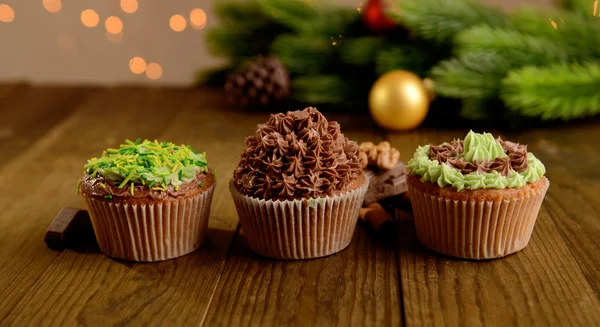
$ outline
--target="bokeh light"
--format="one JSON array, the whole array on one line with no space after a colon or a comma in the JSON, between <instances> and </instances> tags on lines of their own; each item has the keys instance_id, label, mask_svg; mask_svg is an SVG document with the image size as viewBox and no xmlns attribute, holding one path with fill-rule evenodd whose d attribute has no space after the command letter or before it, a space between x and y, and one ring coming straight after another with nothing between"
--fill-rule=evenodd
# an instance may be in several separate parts
<instances>
[{"instance_id":1,"label":"bokeh light","mask_svg":"<svg viewBox=\"0 0 600 327\"><path fill-rule=\"evenodd\" d=\"M15 12L14 11L9 5L5 4L0 4L0 22L4 22L7 23L13 21L15 16Z\"/></svg>"},{"instance_id":2,"label":"bokeh light","mask_svg":"<svg viewBox=\"0 0 600 327\"><path fill-rule=\"evenodd\" d=\"M184 17L180 15L173 15L170 19L169 24L172 30L176 32L180 32L184 30L187 24L187 23Z\"/></svg>"},{"instance_id":3,"label":"bokeh light","mask_svg":"<svg viewBox=\"0 0 600 327\"><path fill-rule=\"evenodd\" d=\"M87 27L94 27L98 25L99 21L99 17L97 13L93 10L91 9L87 9L82 11L81 16L81 20L83 24Z\"/></svg>"},{"instance_id":4,"label":"bokeh light","mask_svg":"<svg viewBox=\"0 0 600 327\"><path fill-rule=\"evenodd\" d=\"M137 74L141 74L145 72L146 70L146 63L144 59L138 56L132 58L129 62L129 67L132 73Z\"/></svg>"},{"instance_id":5,"label":"bokeh light","mask_svg":"<svg viewBox=\"0 0 600 327\"><path fill-rule=\"evenodd\" d=\"M207 18L206 14L202 9L198 8L191 10L190 17L190 22L193 28L196 29L202 29L205 27Z\"/></svg>"},{"instance_id":6,"label":"bokeh light","mask_svg":"<svg viewBox=\"0 0 600 327\"><path fill-rule=\"evenodd\" d=\"M74 50L76 47L76 41L74 37L71 34L67 33L60 33L58 37L58 43L61 48L68 51Z\"/></svg>"},{"instance_id":7,"label":"bokeh light","mask_svg":"<svg viewBox=\"0 0 600 327\"><path fill-rule=\"evenodd\" d=\"M138 7L138 1L136 0L121 0L120 3L121 9L126 13L131 14L137 11Z\"/></svg>"},{"instance_id":8,"label":"bokeh light","mask_svg":"<svg viewBox=\"0 0 600 327\"><path fill-rule=\"evenodd\" d=\"M120 34L123 29L123 25L122 21L117 17L115 16L111 16L106 19L105 24L106 31L112 34Z\"/></svg>"},{"instance_id":9,"label":"bokeh light","mask_svg":"<svg viewBox=\"0 0 600 327\"><path fill-rule=\"evenodd\" d=\"M54 13L59 12L62 6L61 0L43 0L43 5L45 9L49 12Z\"/></svg>"},{"instance_id":10,"label":"bokeh light","mask_svg":"<svg viewBox=\"0 0 600 327\"><path fill-rule=\"evenodd\" d=\"M162 67L157 63L151 63L147 65L146 69L146 73L147 77L153 80L159 79L162 76L163 72Z\"/></svg>"}]
</instances>

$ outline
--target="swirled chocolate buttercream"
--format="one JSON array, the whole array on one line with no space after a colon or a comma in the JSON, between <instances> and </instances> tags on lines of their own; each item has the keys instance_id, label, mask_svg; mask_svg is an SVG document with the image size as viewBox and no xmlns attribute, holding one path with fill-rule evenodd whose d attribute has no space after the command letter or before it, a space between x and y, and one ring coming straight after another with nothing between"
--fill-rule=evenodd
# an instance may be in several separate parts
<instances>
[{"instance_id":1,"label":"swirled chocolate buttercream","mask_svg":"<svg viewBox=\"0 0 600 327\"><path fill-rule=\"evenodd\" d=\"M346 138L340 130L340 125L335 121L330 122L315 108L310 107L303 110L273 114L267 123L258 125L255 135L246 138L246 149L242 154L238 166L234 172L234 179L237 190L246 195L267 199L293 200L303 198L311 198L336 195L353 189L356 185L352 182L363 174L357 143Z\"/></svg>"},{"instance_id":2,"label":"swirled chocolate buttercream","mask_svg":"<svg viewBox=\"0 0 600 327\"><path fill-rule=\"evenodd\" d=\"M428 152L429 159L436 160L440 163L447 163L452 167L458 170L463 174L468 174L474 172L482 174L496 171L504 176L508 176L511 170L521 173L527 170L528 165L527 156L527 146L508 141L504 141L499 137L496 142L502 151L502 156L493 156L489 159L484 156L481 160L475 159L468 160L465 156L464 140L453 140L452 142L439 145L430 144ZM488 149L481 149L483 153Z\"/></svg>"}]
</instances>

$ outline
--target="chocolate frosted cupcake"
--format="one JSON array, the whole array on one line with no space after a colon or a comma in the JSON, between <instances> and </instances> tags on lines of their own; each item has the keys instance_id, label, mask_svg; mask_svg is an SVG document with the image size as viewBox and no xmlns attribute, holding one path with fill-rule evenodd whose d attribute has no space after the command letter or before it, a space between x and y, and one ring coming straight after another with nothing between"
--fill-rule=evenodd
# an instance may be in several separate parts
<instances>
[{"instance_id":1,"label":"chocolate frosted cupcake","mask_svg":"<svg viewBox=\"0 0 600 327\"><path fill-rule=\"evenodd\" d=\"M255 135L246 138L246 148L230 183L230 187L245 235L252 250L264 256L285 259L302 259L326 256L340 251L348 246L352 238L361 205L369 183L362 169L358 146L343 135L337 122L330 122L313 107L302 110L272 115L266 124L259 124Z\"/></svg>"},{"instance_id":2,"label":"chocolate frosted cupcake","mask_svg":"<svg viewBox=\"0 0 600 327\"><path fill-rule=\"evenodd\" d=\"M426 246L435 251L452 256L471 259L485 259L502 257L520 250L527 246L549 182L544 176L546 168L533 154L527 151L527 146L495 138L490 133L478 134L471 131L463 140L457 140L439 145L428 145L419 147L407 167L410 173L407 179L418 238Z\"/></svg>"},{"instance_id":3,"label":"chocolate frosted cupcake","mask_svg":"<svg viewBox=\"0 0 600 327\"><path fill-rule=\"evenodd\" d=\"M197 249L205 239L215 183L215 177L208 169L205 153L199 153L189 146L178 146L172 143L152 141L138 139L135 143L128 140L117 149L107 149L100 158L91 158L84 167L85 171L78 188L86 202L100 249L110 257L126 260L148 262L165 260L184 255Z\"/></svg>"}]
</instances>

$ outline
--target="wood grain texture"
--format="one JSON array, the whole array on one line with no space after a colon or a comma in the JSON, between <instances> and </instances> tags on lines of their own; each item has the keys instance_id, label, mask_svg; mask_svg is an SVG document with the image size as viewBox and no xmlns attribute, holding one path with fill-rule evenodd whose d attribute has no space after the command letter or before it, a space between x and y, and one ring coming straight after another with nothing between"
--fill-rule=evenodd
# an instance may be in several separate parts
<instances>
[{"instance_id":1,"label":"wood grain texture","mask_svg":"<svg viewBox=\"0 0 600 327\"><path fill-rule=\"evenodd\" d=\"M581 268L573 258L566 243L558 231L550 215L546 200L540 214L529 246L521 252L499 260L473 261L454 259L440 255L426 249L418 242L410 214L401 214L402 224L399 240L398 253L406 321L407 326L500 326L504 325L519 326L588 326L600 322L600 303L586 280ZM464 131L446 131L424 136L418 144L437 143L466 135ZM392 144L402 147L412 135L390 135ZM554 165L546 163L547 170L552 170ZM555 184L550 174L551 188ZM508 139L516 139L508 135Z\"/></svg>"},{"instance_id":2,"label":"wood grain texture","mask_svg":"<svg viewBox=\"0 0 600 327\"><path fill-rule=\"evenodd\" d=\"M260 257L250 251L243 236L238 237L228 258L225 269L207 316L206 325L213 326L401 326L401 313L395 252L393 244L383 242L363 224L359 224L351 244L346 250L328 257L302 261L281 261Z\"/></svg>"},{"instance_id":3,"label":"wood grain texture","mask_svg":"<svg viewBox=\"0 0 600 327\"><path fill-rule=\"evenodd\" d=\"M597 122L501 136L525 144L545 163L551 184L528 248L504 259L478 262L454 259L430 252L417 241L410 211L397 210L401 228L387 228L380 234L360 222L350 247L338 254L324 258L302 261L276 261L252 254L238 228L238 218L226 185L244 147L244 137L253 134L257 123L268 120L268 113L224 109L218 91L129 87L108 89L28 86L20 85L0 85L0 164L0 314L0 326L128 325L285 326L323 325L490 326L520 325L594 326L600 321L600 228L600 157L596 143L600 136ZM85 161L127 138L156 138L189 144L208 153L209 166L216 168L218 183L211 211L209 238L199 250L178 259L152 264L137 264L111 260L100 252L95 241L59 253L48 249L43 242L44 231L61 207L83 207L83 201L74 191ZM408 161L418 145L441 142L466 135L466 131L421 128L411 132L383 135L366 116L326 113L329 119L339 121L345 134L353 140L378 142L387 139L400 150L402 161Z\"/></svg>"},{"instance_id":4,"label":"wood grain texture","mask_svg":"<svg viewBox=\"0 0 600 327\"><path fill-rule=\"evenodd\" d=\"M13 85L0 88L0 126L0 168L18 154L30 146L52 128L64 119L92 94L102 94L102 89L84 88L77 89L65 87L33 87L26 85Z\"/></svg>"},{"instance_id":5,"label":"wood grain texture","mask_svg":"<svg viewBox=\"0 0 600 327\"><path fill-rule=\"evenodd\" d=\"M529 144L529 149L547 166L547 175L551 182L545 202L548 214L567 245L571 253L581 268L596 295L600 298L600 167L600 152L596 143L600 138L600 128L595 124L583 124L578 126L548 130L522 135L522 142Z\"/></svg>"},{"instance_id":6,"label":"wood grain texture","mask_svg":"<svg viewBox=\"0 0 600 327\"><path fill-rule=\"evenodd\" d=\"M0 269L0 289L8 289L0 299L0 319L11 319L10 314L22 313L31 316L31 312L13 311L15 307L60 253L46 249L43 239L46 228L62 206L83 206L83 201L75 193L76 182L82 172L82 165L89 157L100 154L102 149L115 144L117 139L132 138L140 134L152 135L152 131L157 131L168 122L169 113L144 117L143 112L156 103L160 93L133 89L119 89L106 94L100 93L89 102L81 106L75 114L64 120L20 155L5 165L0 171L0 191L6 196L0 197L0 204L3 209L0 213L0 266L8 268ZM27 180L23 182L23 176L27 176Z\"/></svg>"},{"instance_id":7,"label":"wood grain texture","mask_svg":"<svg viewBox=\"0 0 600 327\"><path fill-rule=\"evenodd\" d=\"M146 325L187 325L201 322L209 304L234 232L237 226L237 218L233 213L233 208L226 184L218 184L213 203L209 227L211 231L207 243L198 251L180 258L154 264L142 264L124 263L109 259L96 251L85 254L69 251L63 252L18 303L6 320L16 325L45 323L46 316L54 316L49 325L59 325L80 323L86 325L118 325L133 322ZM228 116L211 107L203 92L165 91L151 106L146 108L146 114L158 119L163 118L162 122L152 122L154 130L140 136L194 145L197 150L207 151L210 167L217 169L217 180L225 180L233 169L232 164L243 148L243 143L235 145L224 138L224 142L214 142L213 138L224 133L222 126L228 120ZM50 294L50 299L44 303L36 300L44 294ZM55 313L57 306L70 309ZM145 125L145 121L131 122L132 125ZM235 140L237 133L233 131L232 135Z\"/></svg>"}]
</instances>

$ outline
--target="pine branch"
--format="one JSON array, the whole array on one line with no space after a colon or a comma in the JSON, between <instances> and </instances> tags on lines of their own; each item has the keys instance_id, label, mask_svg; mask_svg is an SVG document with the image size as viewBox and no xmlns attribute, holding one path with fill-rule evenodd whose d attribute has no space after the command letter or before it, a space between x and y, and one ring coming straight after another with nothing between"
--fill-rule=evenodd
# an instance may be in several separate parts
<instances>
[{"instance_id":1,"label":"pine branch","mask_svg":"<svg viewBox=\"0 0 600 327\"><path fill-rule=\"evenodd\" d=\"M307 103L320 104L340 104L345 101L346 95L346 85L340 77L332 75L320 75L316 76L304 76L295 78L292 82L292 93L296 99Z\"/></svg>"},{"instance_id":2,"label":"pine branch","mask_svg":"<svg viewBox=\"0 0 600 327\"><path fill-rule=\"evenodd\" d=\"M424 61L425 55L419 48L411 45L405 45L403 46L389 47L376 54L376 71L379 76L393 70L401 69L408 70L423 77L425 73Z\"/></svg>"},{"instance_id":3,"label":"pine branch","mask_svg":"<svg viewBox=\"0 0 600 327\"><path fill-rule=\"evenodd\" d=\"M220 25L219 28L242 30L243 29L248 30L255 29L273 22L273 20L261 11L261 9L255 1L249 1L246 3L242 3L238 1L228 1L224 2L216 2L214 8L214 14L218 17Z\"/></svg>"},{"instance_id":4,"label":"pine branch","mask_svg":"<svg viewBox=\"0 0 600 327\"><path fill-rule=\"evenodd\" d=\"M446 0L395 0L389 6L387 12L390 17L409 29L415 31L424 38L445 42L451 42L455 34L468 28L474 26L484 24L495 27L502 27L506 25L507 20L504 14L498 9L483 4L475 0L462 0L458 1Z\"/></svg>"},{"instance_id":5,"label":"pine branch","mask_svg":"<svg viewBox=\"0 0 600 327\"><path fill-rule=\"evenodd\" d=\"M320 14L315 6L313 6L304 1L298 0L255 0L261 8L263 12L267 14L282 25L295 30L300 30L305 27L306 22L311 20L316 16Z\"/></svg>"},{"instance_id":6,"label":"pine branch","mask_svg":"<svg viewBox=\"0 0 600 327\"><path fill-rule=\"evenodd\" d=\"M483 25L474 27L457 34L456 39L456 43L458 47L457 54L471 53L475 56L484 56L491 53L502 56L510 65L510 67L518 67L531 64L541 65L568 59L569 54L565 48L550 41L546 38L529 35L514 30L508 29L495 28Z\"/></svg>"},{"instance_id":7,"label":"pine branch","mask_svg":"<svg viewBox=\"0 0 600 327\"><path fill-rule=\"evenodd\" d=\"M431 73L435 83L435 88L437 93L444 96L460 98L477 98L481 99L494 96L497 94L502 79L510 68L510 64L505 59L494 52L485 54L469 53L463 54L455 58L443 61L432 69Z\"/></svg>"},{"instance_id":8,"label":"pine branch","mask_svg":"<svg viewBox=\"0 0 600 327\"><path fill-rule=\"evenodd\" d=\"M534 66L530 66L511 72L503 81L503 87L501 96L507 105L522 114L528 116L538 116L544 119L568 119L589 116L600 113L600 65L596 63L587 63L583 64L556 64L551 66L539 68Z\"/></svg>"},{"instance_id":9,"label":"pine branch","mask_svg":"<svg viewBox=\"0 0 600 327\"><path fill-rule=\"evenodd\" d=\"M276 36L287 31L278 25L268 25L263 28L255 30L242 30L222 28L214 28L207 31L205 39L208 51L215 56L225 57L236 63L255 57L259 55L268 53L272 43Z\"/></svg>"},{"instance_id":10,"label":"pine branch","mask_svg":"<svg viewBox=\"0 0 600 327\"><path fill-rule=\"evenodd\" d=\"M598 16L600 13L600 4L597 3L596 0L560 0L559 2L562 7L566 8L581 14Z\"/></svg>"},{"instance_id":11,"label":"pine branch","mask_svg":"<svg viewBox=\"0 0 600 327\"><path fill-rule=\"evenodd\" d=\"M339 38L340 35L344 37L350 26L361 20L361 16L355 9L343 7L341 8L322 8L323 12L311 17L309 21L305 21L298 26L298 33L306 35L326 35L335 38Z\"/></svg>"},{"instance_id":12,"label":"pine branch","mask_svg":"<svg viewBox=\"0 0 600 327\"><path fill-rule=\"evenodd\" d=\"M216 56L226 57L235 63L254 57L258 55L267 53L273 40L278 35L290 31L263 13L257 5L256 1L250 1L247 3L242 3L238 1L228 1L215 4L215 13L220 21L220 26L209 29L207 32L205 41L210 53Z\"/></svg>"},{"instance_id":13,"label":"pine branch","mask_svg":"<svg viewBox=\"0 0 600 327\"><path fill-rule=\"evenodd\" d=\"M562 10L552 10L542 11L532 8L524 8L513 13L512 18L512 23L517 30L543 38L559 47L562 47L577 58L587 58L600 57L600 42L598 42L598 35L600 35L600 23L597 18L590 15L591 11L586 16L577 13L569 12ZM600 15L600 7L598 10L598 15Z\"/></svg>"},{"instance_id":14,"label":"pine branch","mask_svg":"<svg viewBox=\"0 0 600 327\"><path fill-rule=\"evenodd\" d=\"M342 60L346 63L353 65L367 65L372 63L375 61L375 57L379 51L387 46L388 42L384 38L367 36L366 37L362 37L345 40L340 47Z\"/></svg>"},{"instance_id":15,"label":"pine branch","mask_svg":"<svg viewBox=\"0 0 600 327\"><path fill-rule=\"evenodd\" d=\"M301 75L306 75L320 73L328 63L336 48L332 43L328 36L321 37L307 36L306 37L287 34L279 37L274 41L271 49L273 54L279 57L286 68L292 73L297 73Z\"/></svg>"}]
</instances>

